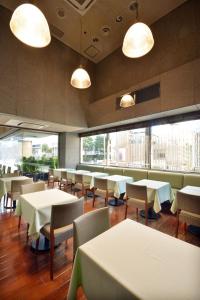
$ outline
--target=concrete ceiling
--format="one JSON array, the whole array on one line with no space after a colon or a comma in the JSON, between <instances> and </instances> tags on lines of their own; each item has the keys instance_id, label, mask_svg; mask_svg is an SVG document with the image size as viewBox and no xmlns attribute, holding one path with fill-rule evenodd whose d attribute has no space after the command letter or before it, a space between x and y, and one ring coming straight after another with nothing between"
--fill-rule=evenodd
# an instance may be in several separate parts
<instances>
[{"instance_id":1,"label":"concrete ceiling","mask_svg":"<svg viewBox=\"0 0 200 300\"><path fill-rule=\"evenodd\" d=\"M13 115L5 114L0 113L0 136L6 134L10 129L15 128L31 129L35 130L51 132L58 132L56 133L63 132L78 132L83 130L86 128L71 126L65 125L52 122L48 122L46 121L28 118Z\"/></svg>"},{"instance_id":2,"label":"concrete ceiling","mask_svg":"<svg viewBox=\"0 0 200 300\"><path fill-rule=\"evenodd\" d=\"M129 9L130 4L134 2L134 0L41 0L43 1L37 0L33 1L44 13L50 25L51 33L52 35L65 44L95 63L99 62L122 45L123 38L129 26L133 24L135 19L135 12ZM186 1L187 0L138 0L139 8L139 20L150 25ZM13 0L0 0L0 4L12 10L13 10L20 4L29 1Z\"/></svg>"}]
</instances>

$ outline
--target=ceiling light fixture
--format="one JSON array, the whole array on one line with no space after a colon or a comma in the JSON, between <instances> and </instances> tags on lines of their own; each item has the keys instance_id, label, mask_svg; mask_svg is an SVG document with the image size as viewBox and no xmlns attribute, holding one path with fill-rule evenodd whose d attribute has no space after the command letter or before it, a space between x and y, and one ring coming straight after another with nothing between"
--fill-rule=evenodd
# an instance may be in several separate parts
<instances>
[{"instance_id":1,"label":"ceiling light fixture","mask_svg":"<svg viewBox=\"0 0 200 300\"><path fill-rule=\"evenodd\" d=\"M120 103L120 107L125 108L132 106L136 105L135 104L136 96L135 92L133 98L132 95L128 94L124 94L121 99Z\"/></svg>"},{"instance_id":2,"label":"ceiling light fixture","mask_svg":"<svg viewBox=\"0 0 200 300\"><path fill-rule=\"evenodd\" d=\"M123 42L122 50L125 56L132 58L135 58L143 56L149 52L152 48L154 44L154 41L152 33L149 27L145 24L141 22L138 22L138 5L137 1L134 1L130 7L132 10L136 10L136 23L133 24L128 30L125 35Z\"/></svg>"},{"instance_id":3,"label":"ceiling light fixture","mask_svg":"<svg viewBox=\"0 0 200 300\"><path fill-rule=\"evenodd\" d=\"M91 82L90 77L88 73L83 67L81 64L72 74L71 78L71 82L70 80L72 86L79 89L85 89L90 87L91 86ZM80 55L82 52L82 40L81 42L82 34L82 20L80 17L81 24L80 41Z\"/></svg>"},{"instance_id":4,"label":"ceiling light fixture","mask_svg":"<svg viewBox=\"0 0 200 300\"><path fill-rule=\"evenodd\" d=\"M13 13L10 22L10 28L13 34L22 42L28 45L33 47L40 48L47 46L51 41L51 37L49 27L46 19L44 15L41 10L32 4L26 3L17 7Z\"/></svg>"}]
</instances>

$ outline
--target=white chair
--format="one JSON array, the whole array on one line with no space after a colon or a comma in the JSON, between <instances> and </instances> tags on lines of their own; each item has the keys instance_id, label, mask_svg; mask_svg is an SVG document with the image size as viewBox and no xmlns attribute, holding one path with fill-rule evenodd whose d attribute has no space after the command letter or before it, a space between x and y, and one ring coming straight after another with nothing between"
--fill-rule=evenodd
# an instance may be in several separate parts
<instances>
[{"instance_id":1,"label":"white chair","mask_svg":"<svg viewBox=\"0 0 200 300\"><path fill-rule=\"evenodd\" d=\"M73 235L73 221L78 217L83 214L83 198L81 198L77 201L75 201L71 203L58 205L54 205L52 206L51 215L51 222L42 227L41 232L50 242L50 279L53 280L53 268L54 250L54 245L62 242L72 237ZM38 249L39 242L38 238L36 245L36 249Z\"/></svg>"},{"instance_id":2,"label":"white chair","mask_svg":"<svg viewBox=\"0 0 200 300\"><path fill-rule=\"evenodd\" d=\"M184 223L184 231L186 235L187 230L187 226L188 224L193 225L200 226L200 196L195 195L191 195L183 193L184 192L177 191L176 197L178 210L177 211L177 216L176 233L176 237L178 237L179 227L180 221Z\"/></svg>"},{"instance_id":3,"label":"white chair","mask_svg":"<svg viewBox=\"0 0 200 300\"><path fill-rule=\"evenodd\" d=\"M45 190L45 183L43 181L39 181L41 182L32 183L24 185L21 186L21 194L25 194L30 193L37 192Z\"/></svg>"},{"instance_id":4,"label":"white chair","mask_svg":"<svg viewBox=\"0 0 200 300\"><path fill-rule=\"evenodd\" d=\"M125 219L127 216L128 205L132 205L136 207L136 217L138 222L138 208L140 209L144 209L145 211L145 224L148 225L148 209L151 207L153 207L154 202L153 200L149 202L148 203L147 191L147 187L145 186L134 185L132 184L126 183L126 200Z\"/></svg>"},{"instance_id":5,"label":"white chair","mask_svg":"<svg viewBox=\"0 0 200 300\"><path fill-rule=\"evenodd\" d=\"M34 182L32 178L26 178L28 179L18 180L12 180L11 183L11 191L7 193L6 207L8 207L8 198L12 199L11 200L11 207L10 207L12 211L13 205L13 201L17 199L21 193L21 186L27 184Z\"/></svg>"},{"instance_id":6,"label":"white chair","mask_svg":"<svg viewBox=\"0 0 200 300\"><path fill-rule=\"evenodd\" d=\"M94 187L93 202L93 206L94 208L95 200L96 196L99 196L104 198L105 200L105 206L107 206L109 196L110 197L114 197L114 191L109 189L108 187L108 183L107 179L103 178L94 178Z\"/></svg>"},{"instance_id":7,"label":"white chair","mask_svg":"<svg viewBox=\"0 0 200 300\"><path fill-rule=\"evenodd\" d=\"M75 174L75 183L72 189L72 191L75 193L73 194L81 192L81 195L84 196L87 194L87 190L90 190L90 186L87 182L87 184L84 184L83 177L83 175L81 174Z\"/></svg>"},{"instance_id":8,"label":"white chair","mask_svg":"<svg viewBox=\"0 0 200 300\"><path fill-rule=\"evenodd\" d=\"M74 220L73 224L74 232L74 241L73 246L74 258L76 253L78 247L90 240L98 235L102 233L110 228L109 214L109 210L108 207L104 207L87 213Z\"/></svg>"}]
</instances>

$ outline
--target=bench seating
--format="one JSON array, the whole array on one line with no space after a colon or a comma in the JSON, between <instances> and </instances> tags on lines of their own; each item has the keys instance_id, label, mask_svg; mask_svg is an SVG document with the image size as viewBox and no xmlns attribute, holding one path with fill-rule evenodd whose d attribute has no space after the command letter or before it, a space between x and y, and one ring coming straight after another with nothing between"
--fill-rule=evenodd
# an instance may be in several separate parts
<instances>
[{"instance_id":1,"label":"bench seating","mask_svg":"<svg viewBox=\"0 0 200 300\"><path fill-rule=\"evenodd\" d=\"M148 171L143 169L123 169L123 175L126 176L132 177L134 180L135 181L141 180L143 179L147 179L148 177Z\"/></svg>"},{"instance_id":2,"label":"bench seating","mask_svg":"<svg viewBox=\"0 0 200 300\"><path fill-rule=\"evenodd\" d=\"M110 175L122 175L132 177L133 177L135 182L142 179L146 179L162 181L169 182L171 185L172 189L174 193L178 190L179 190L185 186L189 185L194 186L199 186L200 188L200 174L193 174L163 171L158 171L142 169L121 168L119 167L109 167L79 164L76 169L79 169L88 170L92 172L104 172L109 174Z\"/></svg>"},{"instance_id":3,"label":"bench seating","mask_svg":"<svg viewBox=\"0 0 200 300\"><path fill-rule=\"evenodd\" d=\"M184 174L183 187L188 186L186 185L195 186L200 186L200 175L192 174Z\"/></svg>"}]
</instances>

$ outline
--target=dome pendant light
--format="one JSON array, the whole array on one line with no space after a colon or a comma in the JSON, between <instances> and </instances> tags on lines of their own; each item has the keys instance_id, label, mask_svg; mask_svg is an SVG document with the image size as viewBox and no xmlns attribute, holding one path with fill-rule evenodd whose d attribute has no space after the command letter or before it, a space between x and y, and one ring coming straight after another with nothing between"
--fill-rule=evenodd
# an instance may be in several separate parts
<instances>
[{"instance_id":1,"label":"dome pendant light","mask_svg":"<svg viewBox=\"0 0 200 300\"><path fill-rule=\"evenodd\" d=\"M87 71L81 66L75 70L72 75L71 80L71 85L76 88L80 89L84 89L90 87L91 85L90 77Z\"/></svg>"},{"instance_id":2,"label":"dome pendant light","mask_svg":"<svg viewBox=\"0 0 200 300\"><path fill-rule=\"evenodd\" d=\"M120 102L120 107L125 108L135 105L135 102L136 96L134 92L134 97L131 96L133 95L127 94L123 95Z\"/></svg>"},{"instance_id":3,"label":"dome pendant light","mask_svg":"<svg viewBox=\"0 0 200 300\"><path fill-rule=\"evenodd\" d=\"M10 28L13 34L22 42L28 45L33 47L40 48L47 46L51 41L51 37L49 27L46 19L44 15L39 8L32 4L26 3L17 7L13 13L10 22Z\"/></svg>"},{"instance_id":4,"label":"dome pendant light","mask_svg":"<svg viewBox=\"0 0 200 300\"><path fill-rule=\"evenodd\" d=\"M80 89L85 89L90 87L91 86L91 82L90 77L88 73L83 67L81 64L77 69L76 68L72 74L70 84L74 87ZM81 44L82 30L82 22L81 20L81 25L80 42L80 53L83 53L81 52L82 48Z\"/></svg>"},{"instance_id":5,"label":"dome pendant light","mask_svg":"<svg viewBox=\"0 0 200 300\"><path fill-rule=\"evenodd\" d=\"M138 3L134 2L131 7L132 10L136 10L136 23L133 24L128 30L125 35L123 43L122 50L125 56L132 58L135 58L143 56L149 52L152 48L154 44L154 41L152 33L149 27L145 24L137 21L138 17Z\"/></svg>"}]
</instances>

